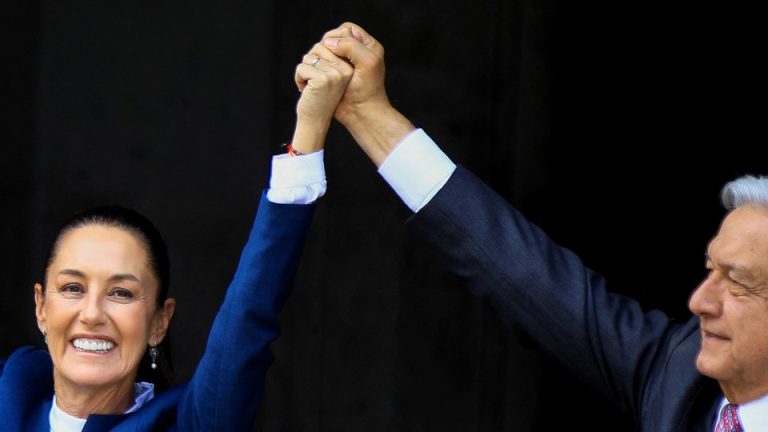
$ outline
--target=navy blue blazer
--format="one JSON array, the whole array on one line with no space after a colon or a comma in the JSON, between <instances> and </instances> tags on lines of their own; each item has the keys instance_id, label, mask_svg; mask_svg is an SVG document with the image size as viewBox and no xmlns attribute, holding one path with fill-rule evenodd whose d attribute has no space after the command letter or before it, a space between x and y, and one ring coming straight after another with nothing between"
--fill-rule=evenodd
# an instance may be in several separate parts
<instances>
[{"instance_id":1,"label":"navy blue blazer","mask_svg":"<svg viewBox=\"0 0 768 432\"><path fill-rule=\"evenodd\" d=\"M261 200L255 221L232 282L212 327L205 352L191 380L159 394L135 413L120 415L93 415L88 418L84 431L243 431L251 429L264 388L266 370L274 359L267 345L279 335L278 314L286 299L313 214L314 205L284 205L270 203L264 194ZM52 364L48 352L26 347L16 350L5 362L0 361L0 431L49 431L48 419L53 393Z\"/></svg>"},{"instance_id":2,"label":"navy blue blazer","mask_svg":"<svg viewBox=\"0 0 768 432\"><path fill-rule=\"evenodd\" d=\"M489 301L505 322L526 333L545 352L601 391L635 418L639 430L648 432L697 431L711 432L721 394L717 382L700 374L695 367L695 359L700 347L699 322L695 316L683 324L674 322L658 310L645 312L635 300L607 292L604 278L586 267L573 252L557 245L540 229L528 221L502 198L466 169L459 166L439 193L408 222L409 228L429 243L446 262L448 268L466 280L474 294Z\"/></svg>"}]
</instances>

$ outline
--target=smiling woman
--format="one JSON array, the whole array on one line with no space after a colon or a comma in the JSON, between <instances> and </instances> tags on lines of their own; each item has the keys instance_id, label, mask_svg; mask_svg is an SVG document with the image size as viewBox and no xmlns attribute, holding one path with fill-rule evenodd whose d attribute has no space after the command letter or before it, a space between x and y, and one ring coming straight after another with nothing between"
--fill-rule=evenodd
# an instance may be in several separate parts
<instances>
[{"instance_id":1,"label":"smiling woman","mask_svg":"<svg viewBox=\"0 0 768 432\"><path fill-rule=\"evenodd\" d=\"M295 80L302 93L298 103L296 129L287 153L273 157L270 188L263 194L252 229L235 274L211 330L206 348L191 381L170 387L173 382L163 345L177 303L168 297L169 265L166 245L150 221L135 211L119 207L100 207L75 216L63 226L51 248L44 279L34 287L37 323L46 340L47 352L26 346L15 351L7 360L0 359L0 416L3 431L42 431L65 432L118 430L131 431L238 431L251 429L263 391L266 371L273 359L268 345L279 335L277 316L286 300L311 220L315 201L325 193L326 186L323 162L324 141L335 110L352 75L352 66L345 62L330 64L316 60L329 54L315 46L296 69Z\"/></svg>"},{"instance_id":2,"label":"smiling woman","mask_svg":"<svg viewBox=\"0 0 768 432\"><path fill-rule=\"evenodd\" d=\"M245 430L251 426L263 390L265 373L272 359L267 345L278 336L277 315L286 297L315 205L282 204L269 201L269 190L262 199L238 269L212 329L206 350L191 381L165 390L171 377L162 373L168 368L153 369L166 358L157 348L164 339L175 308L175 300L168 297L168 260L164 243L149 221L131 210L114 207L91 210L77 216L64 226L50 252L44 283L35 285L36 315L39 328L45 336L48 352L26 347L16 350L0 369L0 412L4 431L50 430L60 432L116 429L139 430ZM306 157L322 157L322 153L314 153ZM278 220L292 222L288 225L278 224ZM268 266L275 274L264 272Z\"/></svg>"},{"instance_id":3,"label":"smiling woman","mask_svg":"<svg viewBox=\"0 0 768 432\"><path fill-rule=\"evenodd\" d=\"M169 261L166 246L159 233L148 219L129 209L114 206L96 208L77 215L64 225L49 255L44 285L35 284L36 313L39 327L44 335L54 364L55 401L54 412L57 407L82 419L95 412L126 412L132 408L137 376L141 374L140 366L147 350L155 354L151 364L157 367L160 343L164 340L175 306L175 299L167 298L169 283ZM164 356L160 356L164 365L159 376L153 377L159 388L165 388L173 381ZM143 395L154 391L154 384L143 383L148 377L139 377ZM102 398L105 387L114 397ZM89 385L88 390L83 390L83 384Z\"/></svg>"}]
</instances>

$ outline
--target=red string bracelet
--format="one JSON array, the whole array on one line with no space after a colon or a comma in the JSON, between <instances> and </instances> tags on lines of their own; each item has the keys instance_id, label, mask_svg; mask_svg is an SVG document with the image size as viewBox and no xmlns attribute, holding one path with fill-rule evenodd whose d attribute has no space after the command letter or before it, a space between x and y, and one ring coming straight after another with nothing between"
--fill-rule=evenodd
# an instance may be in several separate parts
<instances>
[{"instance_id":1,"label":"red string bracelet","mask_svg":"<svg viewBox=\"0 0 768 432\"><path fill-rule=\"evenodd\" d=\"M302 153L295 149L292 145L292 143L286 143L282 145L285 148L289 155L294 156L300 156L305 154L303 153Z\"/></svg>"}]
</instances>

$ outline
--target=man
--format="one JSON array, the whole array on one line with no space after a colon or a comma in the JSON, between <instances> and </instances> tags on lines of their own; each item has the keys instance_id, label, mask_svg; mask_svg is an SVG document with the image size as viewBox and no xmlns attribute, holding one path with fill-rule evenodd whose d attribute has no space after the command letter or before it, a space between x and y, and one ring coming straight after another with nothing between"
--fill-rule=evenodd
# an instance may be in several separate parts
<instances>
[{"instance_id":1,"label":"man","mask_svg":"<svg viewBox=\"0 0 768 432\"><path fill-rule=\"evenodd\" d=\"M351 63L355 70L335 115L376 165L380 173L415 214L409 223L415 232L447 260L452 271L465 279L475 295L488 299L506 322L524 330L542 349L632 413L641 431L768 431L768 179L745 177L725 186L722 200L730 211L707 249L708 275L690 298L689 306L695 316L682 326L658 311L646 312L633 300L606 292L604 278L585 267L577 256L555 243L467 170L455 166L423 131L417 129L389 103L384 86L383 46L357 25L346 23L323 36L323 61Z\"/></svg>"}]
</instances>

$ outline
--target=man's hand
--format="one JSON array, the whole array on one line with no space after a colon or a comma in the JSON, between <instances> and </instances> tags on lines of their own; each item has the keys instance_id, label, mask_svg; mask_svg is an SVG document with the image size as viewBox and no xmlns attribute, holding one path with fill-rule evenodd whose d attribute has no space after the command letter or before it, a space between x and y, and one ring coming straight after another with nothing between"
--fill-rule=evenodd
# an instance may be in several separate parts
<instances>
[{"instance_id":1,"label":"man's hand","mask_svg":"<svg viewBox=\"0 0 768 432\"><path fill-rule=\"evenodd\" d=\"M326 33L321 44L336 56L347 61L354 69L353 75L335 112L335 118L345 126L360 146L364 150L377 166L381 165L388 154L414 127L408 120L392 107L386 93L384 81L385 72L384 55L384 48L378 41L357 25L352 23L345 23L337 28Z\"/></svg>"},{"instance_id":2,"label":"man's hand","mask_svg":"<svg viewBox=\"0 0 768 432\"><path fill-rule=\"evenodd\" d=\"M354 120L355 115L367 110L378 109L389 106L389 102L384 85L385 68L384 59L384 49L382 45L360 27L351 23L344 23L339 27L328 32L323 37L323 45L336 55L347 60L354 67L354 74L336 111L335 118L345 125Z\"/></svg>"}]
</instances>

